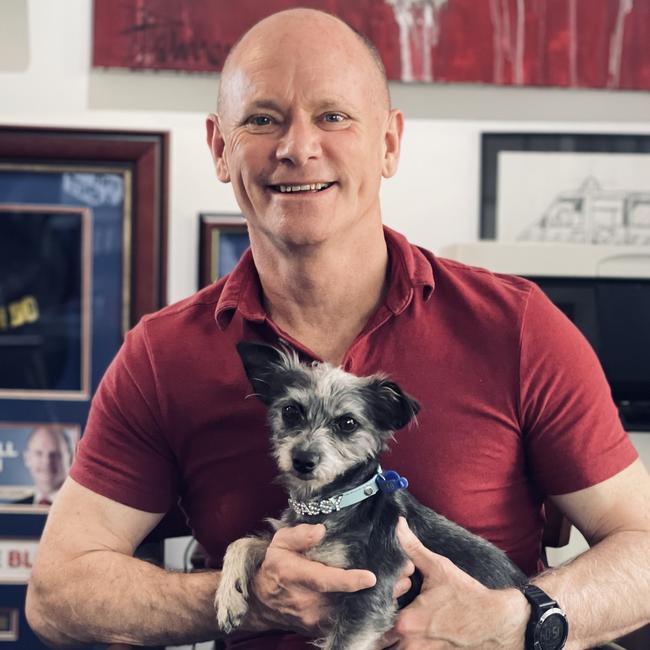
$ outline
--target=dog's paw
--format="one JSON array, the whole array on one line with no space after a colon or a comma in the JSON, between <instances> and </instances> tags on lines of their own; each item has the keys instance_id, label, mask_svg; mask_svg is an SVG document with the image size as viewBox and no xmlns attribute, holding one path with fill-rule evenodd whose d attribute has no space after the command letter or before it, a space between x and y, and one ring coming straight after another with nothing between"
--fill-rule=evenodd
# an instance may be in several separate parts
<instances>
[{"instance_id":1,"label":"dog's paw","mask_svg":"<svg viewBox=\"0 0 650 650\"><path fill-rule=\"evenodd\" d=\"M240 579L231 579L222 575L222 579L216 594L215 605L218 626L224 633L229 634L238 628L242 622L248 610L248 604L247 599L248 595L246 587L242 584Z\"/></svg>"}]
</instances>

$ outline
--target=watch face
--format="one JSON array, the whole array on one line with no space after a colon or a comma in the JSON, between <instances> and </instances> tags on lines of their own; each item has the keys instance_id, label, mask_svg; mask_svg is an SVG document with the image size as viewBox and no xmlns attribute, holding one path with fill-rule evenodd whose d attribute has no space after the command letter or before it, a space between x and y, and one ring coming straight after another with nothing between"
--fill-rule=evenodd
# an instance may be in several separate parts
<instances>
[{"instance_id":1,"label":"watch face","mask_svg":"<svg viewBox=\"0 0 650 650\"><path fill-rule=\"evenodd\" d=\"M562 647L566 637L567 627L566 620L561 614L552 614L543 621L538 629L537 639L541 650L558 650Z\"/></svg>"}]
</instances>

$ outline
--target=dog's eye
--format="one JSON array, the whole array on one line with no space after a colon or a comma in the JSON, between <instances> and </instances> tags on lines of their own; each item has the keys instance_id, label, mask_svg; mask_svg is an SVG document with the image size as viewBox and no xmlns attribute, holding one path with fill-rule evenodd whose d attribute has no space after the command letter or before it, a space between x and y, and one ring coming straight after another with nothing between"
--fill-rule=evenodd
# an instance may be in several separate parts
<instances>
[{"instance_id":1,"label":"dog's eye","mask_svg":"<svg viewBox=\"0 0 650 650\"><path fill-rule=\"evenodd\" d=\"M346 434L353 433L359 426L356 420L349 416L343 416L334 421L339 430Z\"/></svg>"},{"instance_id":2,"label":"dog's eye","mask_svg":"<svg viewBox=\"0 0 650 650\"><path fill-rule=\"evenodd\" d=\"M282 417L285 425L290 427L298 425L302 420L302 415L300 409L296 405L292 404L287 404L282 409Z\"/></svg>"}]
</instances>

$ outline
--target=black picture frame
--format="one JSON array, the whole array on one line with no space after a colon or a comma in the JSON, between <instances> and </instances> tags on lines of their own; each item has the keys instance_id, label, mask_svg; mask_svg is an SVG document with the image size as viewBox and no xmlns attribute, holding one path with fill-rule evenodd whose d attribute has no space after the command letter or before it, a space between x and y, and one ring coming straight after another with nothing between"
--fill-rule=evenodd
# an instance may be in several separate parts
<instances>
[{"instance_id":1,"label":"black picture frame","mask_svg":"<svg viewBox=\"0 0 650 650\"><path fill-rule=\"evenodd\" d=\"M489 240L499 240L503 238L499 231L498 216L500 199L499 184L507 181L499 178L500 157L508 152L533 153L562 153L570 165L571 158L566 154L605 154L613 166L624 161L620 156L627 154L640 154L647 157L650 165L650 134L544 133L518 132L483 132L481 137L480 208L480 219L479 238ZM549 241L572 241L576 243L615 243L645 245L645 231L631 235L628 230L618 229L616 233L610 228L611 233L605 227L597 231L591 230L582 237L577 229L565 235L556 231ZM526 170L519 165L517 181L512 184L513 190L525 196L530 187L529 183L540 175L531 174L526 179ZM565 193L563 200L580 202L580 190L569 182L566 187L557 187L558 192L575 190L575 198ZM549 171L559 173L551 161L556 159L549 158ZM616 201L633 201L629 194L624 197L618 197ZM538 230L533 233L539 240L545 238ZM575 161L585 161L585 156L575 156ZM585 179L585 182L599 182L595 179ZM640 193L645 193L644 188L639 188ZM577 173L583 173L577 168ZM580 242L581 237L586 241Z\"/></svg>"},{"instance_id":2,"label":"black picture frame","mask_svg":"<svg viewBox=\"0 0 650 650\"><path fill-rule=\"evenodd\" d=\"M245 218L241 214L231 213L200 213L199 218L199 246L198 287L203 288L230 272L249 243L247 226Z\"/></svg>"}]
</instances>

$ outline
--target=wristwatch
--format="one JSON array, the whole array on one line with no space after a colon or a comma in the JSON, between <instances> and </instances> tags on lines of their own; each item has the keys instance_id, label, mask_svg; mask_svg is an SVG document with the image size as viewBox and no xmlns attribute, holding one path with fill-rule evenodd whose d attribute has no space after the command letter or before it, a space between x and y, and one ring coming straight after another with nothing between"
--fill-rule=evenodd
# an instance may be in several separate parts
<instances>
[{"instance_id":1,"label":"wristwatch","mask_svg":"<svg viewBox=\"0 0 650 650\"><path fill-rule=\"evenodd\" d=\"M569 627L566 615L556 602L537 586L532 584L528 584L521 587L521 591L531 605L532 611L526 630L525 645L525 650L562 650L567 640Z\"/></svg>"}]
</instances>

